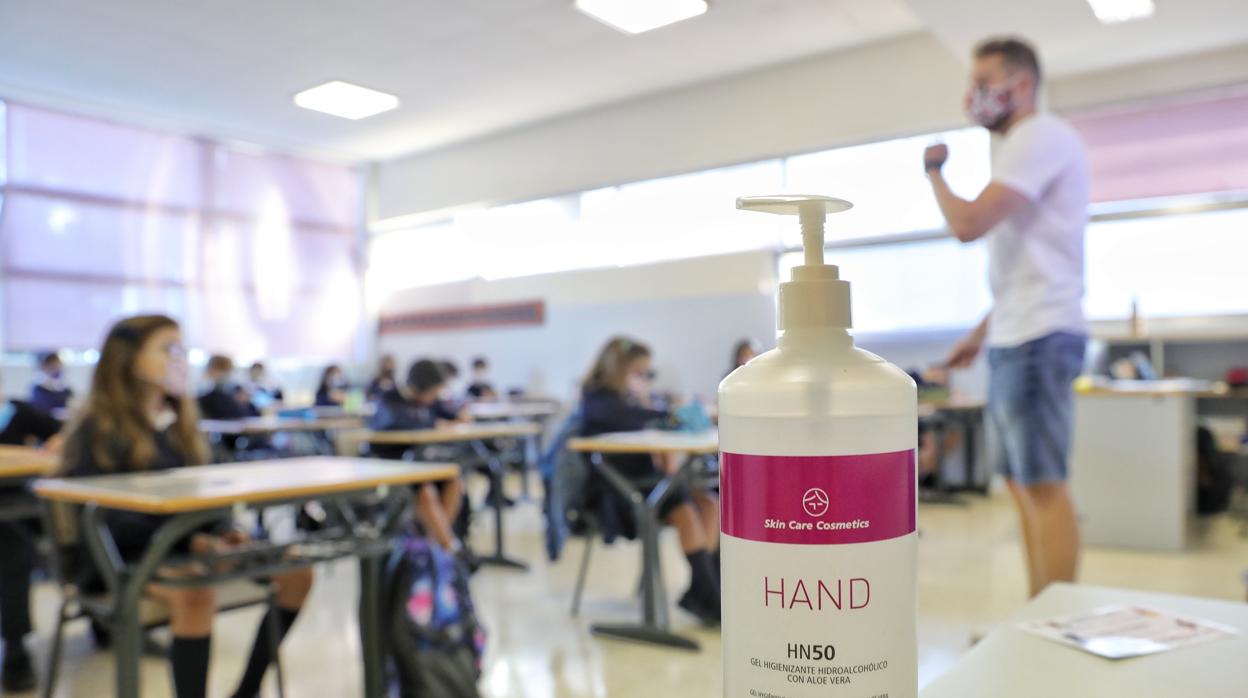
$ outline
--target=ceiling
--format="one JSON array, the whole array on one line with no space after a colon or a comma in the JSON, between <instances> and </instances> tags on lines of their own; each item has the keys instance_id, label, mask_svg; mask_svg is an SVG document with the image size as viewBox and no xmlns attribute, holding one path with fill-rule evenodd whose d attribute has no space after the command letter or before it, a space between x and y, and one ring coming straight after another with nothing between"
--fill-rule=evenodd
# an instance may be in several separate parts
<instances>
[{"instance_id":1,"label":"ceiling","mask_svg":"<svg viewBox=\"0 0 1248 698\"><path fill-rule=\"evenodd\" d=\"M0 96L194 133L352 161L388 159L628 99L786 61L924 30L930 31L961 56L984 34L1016 30L1039 42L1052 73L1077 72L1248 42L1248 3L1243 0L1161 0L1154 19L1112 27L1096 24L1083 0L1012 1L972 0L714 0L707 15L642 35L626 36L577 12L569 0L372 0L356 3L326 0L41 0L0 2ZM394 111L356 122L295 108L293 93L336 78L399 95L402 105Z\"/></svg>"},{"instance_id":2,"label":"ceiling","mask_svg":"<svg viewBox=\"0 0 1248 698\"><path fill-rule=\"evenodd\" d=\"M0 2L0 95L59 104L68 99L97 113L143 112L186 130L298 149L312 148L348 159L383 159L731 73L918 30L918 21L900 0L716 0L706 16L641 35L627 36L576 11L569 0L370 0L362 3L325 0L52 0L27 1ZM335 78L399 95L401 107L358 123L300 109L290 102L294 93Z\"/></svg>"},{"instance_id":3,"label":"ceiling","mask_svg":"<svg viewBox=\"0 0 1248 698\"><path fill-rule=\"evenodd\" d=\"M1248 43L1248 3L1244 0L1154 0L1156 11L1151 18L1106 26L1095 19L1086 0L993 1L989 0L906 0L908 4L929 31L938 36L958 55L967 56L977 42L989 34L1017 33L1038 44L1046 73L1056 76L1100 70Z\"/></svg>"}]
</instances>

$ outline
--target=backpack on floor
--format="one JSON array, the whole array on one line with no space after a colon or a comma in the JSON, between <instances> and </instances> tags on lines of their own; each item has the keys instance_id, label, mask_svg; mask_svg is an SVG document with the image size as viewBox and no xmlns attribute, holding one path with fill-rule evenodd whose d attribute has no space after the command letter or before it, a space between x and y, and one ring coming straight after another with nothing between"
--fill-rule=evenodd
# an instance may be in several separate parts
<instances>
[{"instance_id":1,"label":"backpack on floor","mask_svg":"<svg viewBox=\"0 0 1248 698\"><path fill-rule=\"evenodd\" d=\"M386 591L383 607L388 649L401 698L480 698L477 687L485 644L485 633L477 618L468 585L468 575L449 553L417 536L403 538L388 561Z\"/></svg>"}]
</instances>

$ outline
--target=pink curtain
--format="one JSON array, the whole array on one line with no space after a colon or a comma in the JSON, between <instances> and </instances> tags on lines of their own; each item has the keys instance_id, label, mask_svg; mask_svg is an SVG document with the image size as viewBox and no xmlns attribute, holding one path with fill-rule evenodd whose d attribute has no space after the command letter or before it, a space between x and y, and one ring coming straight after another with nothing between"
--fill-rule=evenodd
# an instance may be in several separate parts
<instances>
[{"instance_id":1,"label":"pink curtain","mask_svg":"<svg viewBox=\"0 0 1248 698\"><path fill-rule=\"evenodd\" d=\"M357 173L349 167L282 156L240 152L212 142L74 116L19 104L7 104L6 141L0 227L0 288L3 294L3 345L10 351L95 347L114 319L139 312L166 312L182 320L191 345L248 357L284 357L320 360L349 355L361 314L356 246L361 192Z\"/></svg>"},{"instance_id":2,"label":"pink curtain","mask_svg":"<svg viewBox=\"0 0 1248 698\"><path fill-rule=\"evenodd\" d=\"M1149 104L1077 114L1069 117L1088 146L1092 175L1092 201L1103 202L1248 189L1248 92L1239 94L1223 93L1160 101Z\"/></svg>"}]
</instances>

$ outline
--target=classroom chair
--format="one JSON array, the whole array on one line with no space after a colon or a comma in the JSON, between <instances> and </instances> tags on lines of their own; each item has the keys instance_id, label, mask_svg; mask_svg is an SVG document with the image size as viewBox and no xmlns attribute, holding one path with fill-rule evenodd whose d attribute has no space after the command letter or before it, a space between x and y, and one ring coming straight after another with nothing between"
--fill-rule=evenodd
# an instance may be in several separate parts
<instances>
[{"instance_id":1,"label":"classroom chair","mask_svg":"<svg viewBox=\"0 0 1248 698\"><path fill-rule=\"evenodd\" d=\"M93 625L110 629L115 599L111 591L90 592L80 588L74 580L79 565L93 563L84 557L79 542L79 513L82 507L46 502L42 508L45 528L51 547L49 558L51 574L62 595L42 693L43 698L51 698L54 694L60 666L65 626L74 620L89 619ZM237 579L216 586L218 613L265 605L270 612L276 609L276 589L271 585L247 579ZM139 624L145 633L168 625L170 621L167 607L155 600L144 599L139 606ZM284 680L279 650L276 622L270 622L269 627L270 656L274 658L278 696L284 698ZM275 621L277 613L271 612L266 617Z\"/></svg>"}]
</instances>

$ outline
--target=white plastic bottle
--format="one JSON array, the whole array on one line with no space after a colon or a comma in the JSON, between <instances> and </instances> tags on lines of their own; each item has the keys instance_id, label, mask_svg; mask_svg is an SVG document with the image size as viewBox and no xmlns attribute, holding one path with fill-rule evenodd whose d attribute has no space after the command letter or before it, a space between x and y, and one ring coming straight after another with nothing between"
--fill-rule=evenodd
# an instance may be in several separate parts
<instances>
[{"instance_id":1,"label":"white plastic bottle","mask_svg":"<svg viewBox=\"0 0 1248 698\"><path fill-rule=\"evenodd\" d=\"M847 201L817 196L739 198L738 209L800 215L806 260L779 289L778 346L734 371L720 384L722 624L724 696L784 698L915 698L917 694L916 619L916 387L906 372L855 346L850 335L850 284L839 279L837 267L823 263L824 215L851 208Z\"/></svg>"}]
</instances>

